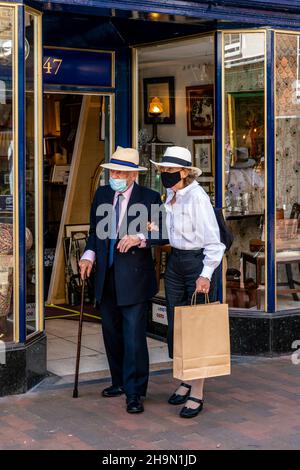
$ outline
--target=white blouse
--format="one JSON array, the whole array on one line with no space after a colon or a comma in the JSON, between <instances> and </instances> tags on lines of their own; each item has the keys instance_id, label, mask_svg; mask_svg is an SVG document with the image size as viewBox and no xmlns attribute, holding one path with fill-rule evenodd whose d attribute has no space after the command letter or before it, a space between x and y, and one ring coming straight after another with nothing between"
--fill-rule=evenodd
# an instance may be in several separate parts
<instances>
[{"instance_id":1,"label":"white blouse","mask_svg":"<svg viewBox=\"0 0 300 470\"><path fill-rule=\"evenodd\" d=\"M166 212L166 223L170 243L172 247L183 250L189 250L204 249L204 266L202 272L198 274L209 279L221 261L225 250L225 246L220 240L220 233L219 228L214 211L209 198L203 188L195 181L181 190L176 191L176 200L174 204L170 204L175 192L171 189L167 189L167 196L165 204Z\"/></svg>"}]
</instances>

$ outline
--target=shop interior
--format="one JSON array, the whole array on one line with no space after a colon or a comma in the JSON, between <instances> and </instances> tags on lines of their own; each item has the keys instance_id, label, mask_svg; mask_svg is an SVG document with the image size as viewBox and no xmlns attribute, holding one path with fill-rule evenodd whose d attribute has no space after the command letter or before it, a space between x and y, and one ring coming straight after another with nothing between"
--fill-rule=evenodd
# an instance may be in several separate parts
<instances>
[{"instance_id":1,"label":"shop interior","mask_svg":"<svg viewBox=\"0 0 300 470\"><path fill-rule=\"evenodd\" d=\"M59 375L67 375L68 371L66 361L70 363L75 355L76 331L80 305L81 287L78 264L84 250L89 228L89 213L92 200L97 187L105 182L105 176L101 166L110 150L110 96L66 93L46 93L44 97L44 198L45 212L44 257L45 319L48 338L48 370ZM94 296L93 273L85 286L84 306L86 324L84 337L86 341L86 333L92 331L95 335L92 340L98 338L100 343L99 311L96 307ZM91 353L89 341L86 350Z\"/></svg>"},{"instance_id":2,"label":"shop interior","mask_svg":"<svg viewBox=\"0 0 300 470\"><path fill-rule=\"evenodd\" d=\"M265 250L266 205L265 138L265 34L258 32L224 34L224 103L224 159L223 163L224 179L223 207L226 221L234 236L234 244L224 258L223 273L223 297L232 309L265 310L265 272L267 264ZM189 148L193 156L194 164L202 169L202 175L197 179L215 205L215 151L220 142L215 142L214 129L214 85L215 71L213 34L197 38L142 48L138 52L139 79L138 90L139 96L138 143L143 166L147 166L149 170L141 182L163 193L159 175L148 159L159 161L168 145L179 145ZM299 308L299 268L300 264L299 207L298 144L290 139L296 134L298 107L292 104L293 80L298 73L292 50L297 50L296 37L292 36L294 44L286 51L285 38L278 42L276 78L285 99L278 100L278 113L276 134L277 142L277 202L276 242L277 252L277 310ZM160 282L160 291L156 299L161 300L165 298L163 277L170 248L166 246L156 250L157 257L157 277ZM288 138L287 149L284 143L284 138Z\"/></svg>"},{"instance_id":3,"label":"shop interior","mask_svg":"<svg viewBox=\"0 0 300 470\"><path fill-rule=\"evenodd\" d=\"M266 93L265 32L224 33L224 84L223 107L224 143L215 141L215 115L221 107L214 99L215 62L214 33L198 34L203 30L215 26L181 18L131 18L131 29L126 18L102 19L79 16L67 22L64 15L50 15L45 20L45 36L49 45L55 44L65 22L65 46L92 48L114 34L111 44L115 48L134 43L135 37L142 43L154 38L163 42L137 49L137 144L140 154L141 165L148 167L148 172L140 175L139 183L159 191L164 199L164 192L157 172L149 160L159 160L168 145L178 145L190 148L195 164L203 170L199 182L215 205L216 148L222 145L224 180L223 203L224 215L235 237L233 246L224 259L223 280L223 294L232 309L265 310L266 271L267 261L265 248L267 211L266 205L267 179L265 167L266 129L265 99ZM44 294L50 370L59 375L74 373L80 294L78 263L84 247L89 225L88 215L95 190L107 180L99 165L112 153L115 120L111 94L45 90L44 98L43 177L44 199ZM299 35L277 34L275 65L275 88L277 96L275 113L276 145L275 153L277 186L276 201L277 310L299 309L300 257L299 219L300 215L299 152L300 94L295 84L299 78ZM12 19L7 16L0 31L0 220L1 227L0 262L0 340L13 341L13 170L12 166L13 100L12 56L6 43L12 36ZM26 157L26 325L28 336L38 330L36 306L36 190L38 182L35 157L34 88L34 62L29 51L26 60ZM107 365L99 328L99 313L93 297L93 276L85 290L86 335L83 345L83 364ZM165 298L163 278L170 246L153 249L159 290L157 300L163 304ZM34 24L32 16L26 12L26 37L30 52L34 50ZM153 349L152 356L160 360L161 351L154 339L148 339ZM197 32L197 37L183 39L178 37Z\"/></svg>"},{"instance_id":4,"label":"shop interior","mask_svg":"<svg viewBox=\"0 0 300 470\"><path fill-rule=\"evenodd\" d=\"M98 186L107 183L107 172L103 171L100 164L109 159L111 148L111 97L101 95L86 95L66 93L45 93L44 102L44 186L45 208L44 260L45 286L45 318L48 341L48 370L59 376L73 375L76 355L77 334L81 295L81 285L78 264L84 250L89 228L89 213L94 194ZM81 371L91 377L91 374L108 369L100 322L101 313L94 297L94 270L85 284L84 305L84 322ZM154 339L148 339L152 362L167 362L166 345ZM27 321L30 321L30 309L27 313Z\"/></svg>"}]
</instances>

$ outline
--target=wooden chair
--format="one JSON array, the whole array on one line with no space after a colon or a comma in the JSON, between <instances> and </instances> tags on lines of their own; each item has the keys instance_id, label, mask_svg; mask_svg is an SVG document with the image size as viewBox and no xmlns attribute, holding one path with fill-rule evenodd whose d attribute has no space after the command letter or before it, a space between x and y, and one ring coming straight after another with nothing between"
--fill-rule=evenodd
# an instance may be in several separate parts
<instances>
[{"instance_id":1,"label":"wooden chair","mask_svg":"<svg viewBox=\"0 0 300 470\"><path fill-rule=\"evenodd\" d=\"M276 263L277 271L280 265L284 265L285 267L287 278L287 282L278 282L276 286L288 286L288 289L277 289L277 293L286 294L292 294L294 301L299 301L297 293L300 293L300 288L296 288L296 284L300 286L300 282L293 279L292 268L292 264L298 263L300 271L300 238L293 240L282 240L277 243ZM262 269L265 265L264 242L260 240L250 240L250 252L241 252L244 279L246 279L247 269L247 262L255 266L257 290L257 306L259 310L261 307L261 292L264 288L262 281ZM300 214L300 205L295 203L292 208L289 220L284 218L284 213L283 209L277 209L276 218L279 227L285 225L280 223L286 221L286 225L291 227L295 224L290 224L291 219L297 219L298 221L297 228L299 228Z\"/></svg>"}]
</instances>

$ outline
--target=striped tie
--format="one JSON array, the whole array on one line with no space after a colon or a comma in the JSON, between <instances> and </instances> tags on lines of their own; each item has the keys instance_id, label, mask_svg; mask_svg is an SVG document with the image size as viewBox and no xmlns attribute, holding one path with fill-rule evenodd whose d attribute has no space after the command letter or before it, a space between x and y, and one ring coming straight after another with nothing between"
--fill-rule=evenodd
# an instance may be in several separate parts
<instances>
[{"instance_id":1,"label":"striped tie","mask_svg":"<svg viewBox=\"0 0 300 470\"><path fill-rule=\"evenodd\" d=\"M125 197L121 194L117 194L117 200L114 208L112 214L111 232L109 248L109 253L108 264L109 268L113 265L114 257L114 250L117 239L119 221L120 213L120 203L123 199Z\"/></svg>"}]
</instances>

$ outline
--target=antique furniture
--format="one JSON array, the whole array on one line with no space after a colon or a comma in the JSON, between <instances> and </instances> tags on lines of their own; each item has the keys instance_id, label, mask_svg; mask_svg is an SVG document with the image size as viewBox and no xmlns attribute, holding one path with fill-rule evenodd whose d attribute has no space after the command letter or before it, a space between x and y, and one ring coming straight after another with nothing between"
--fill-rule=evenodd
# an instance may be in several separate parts
<instances>
[{"instance_id":1,"label":"antique furniture","mask_svg":"<svg viewBox=\"0 0 300 470\"><path fill-rule=\"evenodd\" d=\"M298 233L300 212L300 205L295 203L292 208L289 220L284 218L284 214L283 209L277 209L276 216L276 232L277 236L276 243L276 254L277 272L280 265L284 265L286 270L287 282L277 282L277 287L283 287L287 285L288 289L277 289L277 294L292 294L294 301L299 301L298 293L300 293L300 287L296 288L296 286L300 286L300 282L296 281L293 277L292 268L292 264L298 264L300 267L300 234ZM255 266L257 290L257 308L261 309L261 292L264 288L262 281L262 269L265 265L264 242L260 240L250 240L250 252L241 252L244 279L246 279L247 267L247 262Z\"/></svg>"},{"instance_id":2,"label":"antique furniture","mask_svg":"<svg viewBox=\"0 0 300 470\"><path fill-rule=\"evenodd\" d=\"M6 320L11 311L11 303L13 288L13 268L14 264L13 253L13 223L0 223L0 339L6 334ZM32 246L33 242L32 232L26 227L26 252L28 252Z\"/></svg>"}]
</instances>

